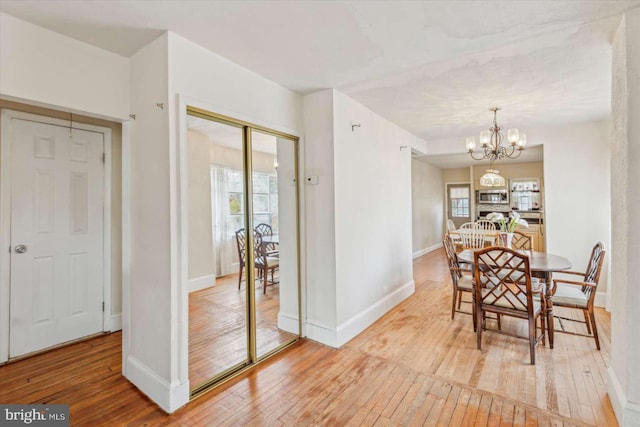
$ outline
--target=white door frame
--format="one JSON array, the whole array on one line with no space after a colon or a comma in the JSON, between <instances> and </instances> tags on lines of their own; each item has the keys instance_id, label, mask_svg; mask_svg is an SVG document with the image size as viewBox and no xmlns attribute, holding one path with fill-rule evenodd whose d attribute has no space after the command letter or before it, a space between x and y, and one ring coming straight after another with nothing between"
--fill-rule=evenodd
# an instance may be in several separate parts
<instances>
[{"instance_id":1,"label":"white door frame","mask_svg":"<svg viewBox=\"0 0 640 427\"><path fill-rule=\"evenodd\" d=\"M1 109L0 158L0 324L0 363L7 362L9 353L10 313L10 257L11 205L11 144L12 134L11 119L19 119L70 128L100 133L104 134L104 149L105 155L104 168L103 245L103 298L104 302L103 321L103 331L110 331L112 327L111 322L111 176L112 130L108 128L64 120L6 109Z\"/></svg>"}]
</instances>

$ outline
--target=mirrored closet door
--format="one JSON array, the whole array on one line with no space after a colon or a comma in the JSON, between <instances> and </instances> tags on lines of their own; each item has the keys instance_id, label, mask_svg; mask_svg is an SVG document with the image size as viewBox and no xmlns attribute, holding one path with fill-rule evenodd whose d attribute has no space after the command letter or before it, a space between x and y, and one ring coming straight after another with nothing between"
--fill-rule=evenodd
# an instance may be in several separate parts
<instances>
[{"instance_id":1,"label":"mirrored closet door","mask_svg":"<svg viewBox=\"0 0 640 427\"><path fill-rule=\"evenodd\" d=\"M292 343L300 336L300 318L297 156L297 138L193 108L188 108L186 158L188 182L188 215L189 341L189 376L193 397L200 394L232 377Z\"/></svg>"}]
</instances>

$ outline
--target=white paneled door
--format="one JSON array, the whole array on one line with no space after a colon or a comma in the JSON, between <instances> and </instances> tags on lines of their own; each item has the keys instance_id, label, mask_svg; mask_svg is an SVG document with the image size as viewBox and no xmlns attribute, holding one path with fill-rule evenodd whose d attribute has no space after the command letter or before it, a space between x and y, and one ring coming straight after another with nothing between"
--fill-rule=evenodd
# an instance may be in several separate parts
<instances>
[{"instance_id":1,"label":"white paneled door","mask_svg":"<svg viewBox=\"0 0 640 427\"><path fill-rule=\"evenodd\" d=\"M104 171L103 161L104 135L100 133L13 118L11 144L11 254L9 344L9 357L15 357L103 331L103 294L104 242L103 233Z\"/></svg>"}]
</instances>

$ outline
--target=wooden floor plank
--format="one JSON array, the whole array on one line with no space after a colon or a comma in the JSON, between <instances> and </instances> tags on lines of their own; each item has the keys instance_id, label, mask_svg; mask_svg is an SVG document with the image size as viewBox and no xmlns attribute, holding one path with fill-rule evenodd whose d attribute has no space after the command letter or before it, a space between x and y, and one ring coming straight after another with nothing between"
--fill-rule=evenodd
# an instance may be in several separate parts
<instances>
[{"instance_id":1,"label":"wooden floor plank","mask_svg":"<svg viewBox=\"0 0 640 427\"><path fill-rule=\"evenodd\" d=\"M470 315L460 314L450 320L450 287L446 262L440 250L414 260L416 292L339 350L304 339L276 356L170 415L165 414L121 375L121 333L115 333L65 347L0 367L0 403L65 403L70 405L72 426L110 425L160 426L245 425L294 426L317 425L431 425L476 426L512 425L517 426L617 426L606 388L610 349L610 316L602 310L596 310L602 349L596 352L592 339L556 334L556 348L536 347L536 366L530 366L527 342L488 331L483 334L481 352L477 348ZM227 304L226 308L237 309L243 304L233 292L222 292L222 288L195 299L193 324L204 328L216 304ZM277 311L277 300L266 295L261 321L265 321ZM189 339L201 347L197 357L208 357L204 335ZM510 318L504 322L504 328L520 332L527 327Z\"/></svg>"}]
</instances>

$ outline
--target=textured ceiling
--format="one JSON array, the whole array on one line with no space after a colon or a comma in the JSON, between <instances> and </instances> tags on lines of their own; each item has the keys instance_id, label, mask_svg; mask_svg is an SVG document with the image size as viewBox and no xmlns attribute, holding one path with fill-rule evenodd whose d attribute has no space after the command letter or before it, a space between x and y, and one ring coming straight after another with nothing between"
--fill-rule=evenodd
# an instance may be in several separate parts
<instances>
[{"instance_id":1,"label":"textured ceiling","mask_svg":"<svg viewBox=\"0 0 640 427\"><path fill-rule=\"evenodd\" d=\"M618 22L618 18L608 18L589 24L539 35L523 41L491 50L423 66L410 71L339 88L344 92L390 120L430 142L457 136L462 150L465 136L476 136L491 125L493 113L488 110L492 106L501 106L502 110L498 113L498 123L506 128L516 127L525 131L529 128L605 119L610 115L611 55L609 37Z\"/></svg>"},{"instance_id":2,"label":"textured ceiling","mask_svg":"<svg viewBox=\"0 0 640 427\"><path fill-rule=\"evenodd\" d=\"M494 105L503 106L498 121L506 127L530 128L608 118L610 108L610 40L622 13L640 5L640 0L620 1L430 1L421 2L265 1L147 1L1 0L0 10L25 20L128 57L166 30L170 30L276 82L300 93L334 87L430 143L447 139L461 142L451 145L450 151L463 151L463 138L489 126L492 118L488 108Z\"/></svg>"}]
</instances>

